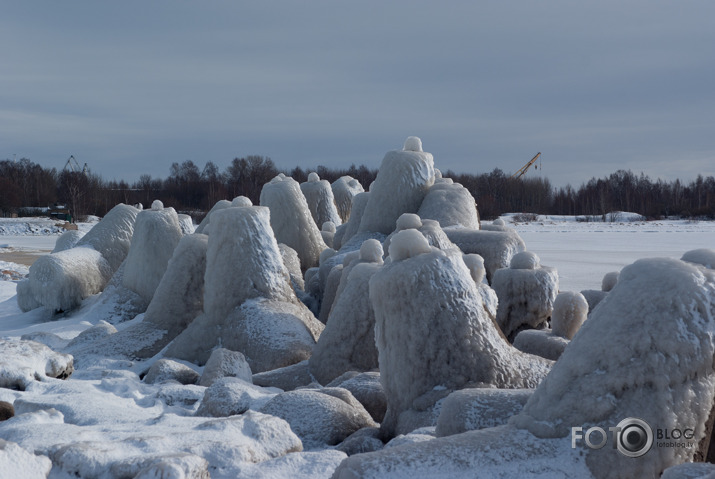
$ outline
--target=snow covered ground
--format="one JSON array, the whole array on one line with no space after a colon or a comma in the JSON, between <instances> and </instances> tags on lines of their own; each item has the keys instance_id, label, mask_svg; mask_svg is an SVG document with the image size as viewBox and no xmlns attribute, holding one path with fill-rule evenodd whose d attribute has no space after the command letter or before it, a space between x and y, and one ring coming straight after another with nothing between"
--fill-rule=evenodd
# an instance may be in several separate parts
<instances>
[{"instance_id":1,"label":"snow covered ground","mask_svg":"<svg viewBox=\"0 0 715 479\"><path fill-rule=\"evenodd\" d=\"M213 418L194 416L207 389L201 386L180 387L174 384L147 384L139 378L151 365L151 361L103 360L100 368L79 370L67 381L48 379L33 383L24 391L0 388L0 401L14 402L17 414L26 413L12 425L4 429L1 437L52 457L54 463L63 466L53 468L48 477L133 477L141 472L159 474L179 466L184 472L201 471L207 457L212 464L211 477L329 477L346 455L332 447L315 448L307 452L300 452L300 441L287 427L286 423L272 416L252 411L240 416ZM600 289L604 274L618 270L640 258L658 256L678 258L693 248L715 248L715 223L672 220L653 222L636 221L606 222L578 222L572 217L542 217L530 222L514 222L514 215L505 215L502 219L516 229L529 250L540 256L542 264L558 269L561 290ZM95 297L87 299L79 309L62 317L51 318L41 308L22 314L15 298L16 283L3 276L0 286L0 337L17 339L26 334L54 333L64 345L98 322L94 314L101 306ZM53 220L0 220L0 253L22 252L43 255L50 251L61 231L55 231ZM254 411L275 393L265 388L245 387L244 397ZM0 255L0 269L26 275L28 266L3 260ZM48 467L44 461L29 458L22 477ZM584 467L580 463L565 469L572 474ZM134 321L114 325L121 331ZM81 231L91 229L91 223L80 225ZM185 363L200 374L203 368ZM170 464L165 461L166 454L174 454ZM58 448L58 444L70 444L67 448Z\"/></svg>"}]
</instances>

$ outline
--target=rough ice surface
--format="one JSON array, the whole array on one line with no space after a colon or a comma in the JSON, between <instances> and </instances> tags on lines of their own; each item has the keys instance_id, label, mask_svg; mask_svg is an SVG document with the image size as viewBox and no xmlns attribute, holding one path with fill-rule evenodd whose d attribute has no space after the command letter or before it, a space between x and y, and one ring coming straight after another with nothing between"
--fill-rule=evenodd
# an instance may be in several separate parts
<instances>
[{"instance_id":1,"label":"rough ice surface","mask_svg":"<svg viewBox=\"0 0 715 479\"><path fill-rule=\"evenodd\" d=\"M255 386L249 381L234 377L224 377L217 380L210 386L206 390L196 413L197 416L226 417L244 413L250 409L258 410L279 391L270 391L261 387Z\"/></svg>"},{"instance_id":2,"label":"rough ice surface","mask_svg":"<svg viewBox=\"0 0 715 479\"><path fill-rule=\"evenodd\" d=\"M184 330L203 310L204 282L208 236L201 234L191 234L183 237L175 249L172 257L169 261L167 268L145 313L143 321L133 324L102 343L105 352L112 351L131 358L148 358L158 353Z\"/></svg>"},{"instance_id":3,"label":"rough ice surface","mask_svg":"<svg viewBox=\"0 0 715 479\"><path fill-rule=\"evenodd\" d=\"M308 359L282 368L280 368L260 373L253 374L253 383L260 386L267 387L273 387L288 391L296 389L317 382L314 377L310 374Z\"/></svg>"},{"instance_id":4,"label":"rough ice surface","mask_svg":"<svg viewBox=\"0 0 715 479\"><path fill-rule=\"evenodd\" d=\"M440 437L458 434L468 431L494 427L506 424L510 418L521 411L533 392L532 389L467 388L453 392L443 401L441 411L436 426L436 436Z\"/></svg>"},{"instance_id":5,"label":"rough ice surface","mask_svg":"<svg viewBox=\"0 0 715 479\"><path fill-rule=\"evenodd\" d=\"M126 263L123 281L124 286L137 293L148 302L151 300L165 272L174 250L183 236L176 211L172 208L157 209L153 203L151 210L144 210L137 215L135 227L130 249L126 259Z\"/></svg>"},{"instance_id":6,"label":"rough ice surface","mask_svg":"<svg viewBox=\"0 0 715 479\"><path fill-rule=\"evenodd\" d=\"M128 252L138 210L131 206L121 204L116 206L98 223L77 242L76 247L41 257L29 268L28 283L18 289L18 305L25 310L33 309L38 303L49 309L66 311L75 308L86 298L101 291L124 260Z\"/></svg>"},{"instance_id":7,"label":"rough ice surface","mask_svg":"<svg viewBox=\"0 0 715 479\"><path fill-rule=\"evenodd\" d=\"M610 272L605 274L602 280L601 290L605 292L610 292L613 288L617 284L620 273L617 271L613 271L615 272Z\"/></svg>"},{"instance_id":8,"label":"rough ice surface","mask_svg":"<svg viewBox=\"0 0 715 479\"><path fill-rule=\"evenodd\" d=\"M319 323L298 300L293 290L278 247L270 226L268 208L255 206L229 208L214 212L208 244L204 290L204 314L195 319L169 346L166 355L205 364L212 349L218 345L244 353L255 372L266 369L256 369L251 361L260 361L241 347L251 339L240 334L261 334L261 327L265 328L263 335L275 334L278 342L284 337L283 347L293 344L283 336L295 337L301 327L315 333L316 339L319 332L315 323ZM241 312L235 309L254 297L269 300L261 303L251 303L255 306ZM275 367L285 366L285 359L282 355ZM251 313L257 314L243 321L239 318ZM289 329L282 335L279 324L284 325ZM313 317L314 322L304 323ZM272 324L273 319L279 323Z\"/></svg>"},{"instance_id":9,"label":"rough ice surface","mask_svg":"<svg viewBox=\"0 0 715 479\"><path fill-rule=\"evenodd\" d=\"M478 285L482 284L485 278L486 271L484 265L484 259L480 255L476 254L464 254L462 258L469 271L472 278L475 282Z\"/></svg>"},{"instance_id":10,"label":"rough ice surface","mask_svg":"<svg viewBox=\"0 0 715 479\"><path fill-rule=\"evenodd\" d=\"M402 213L417 213L428 190L434 182L434 162L431 154L419 151L401 150L392 150L385 155L376 178L370 187L370 196L364 210L360 224L359 231L379 232L385 234L392 233L396 221Z\"/></svg>"},{"instance_id":11,"label":"rough ice surface","mask_svg":"<svg viewBox=\"0 0 715 479\"><path fill-rule=\"evenodd\" d=\"M456 226L472 229L480 229L479 216L475 200L469 191L460 184L456 183L435 183L428 191L417 213L423 219L430 219L438 221L441 227Z\"/></svg>"},{"instance_id":12,"label":"rough ice surface","mask_svg":"<svg viewBox=\"0 0 715 479\"><path fill-rule=\"evenodd\" d=\"M703 248L689 251L684 254L681 259L687 262L698 264L710 269L715 269L715 250L711 249Z\"/></svg>"},{"instance_id":13,"label":"rough ice surface","mask_svg":"<svg viewBox=\"0 0 715 479\"><path fill-rule=\"evenodd\" d=\"M393 262L397 262L406 259L422 254L431 252L431 248L427 239L417 229L408 229L397 232L391 239L389 250L389 255Z\"/></svg>"},{"instance_id":14,"label":"rough ice surface","mask_svg":"<svg viewBox=\"0 0 715 479\"><path fill-rule=\"evenodd\" d=\"M341 388L324 388L322 389L303 389L282 393L267 402L260 410L263 413L278 417L285 420L290 424L291 428L302 440L304 449L308 450L338 444L354 432L364 427L377 426L365 409L352 395L349 391Z\"/></svg>"},{"instance_id":15,"label":"rough ice surface","mask_svg":"<svg viewBox=\"0 0 715 479\"><path fill-rule=\"evenodd\" d=\"M484 258L487 279L491 284L494 272L500 269L509 267L512 257L526 249L525 243L514 230L502 231L475 230L463 228L448 227L443 230L450 240L466 254L478 254Z\"/></svg>"},{"instance_id":16,"label":"rough ice surface","mask_svg":"<svg viewBox=\"0 0 715 479\"><path fill-rule=\"evenodd\" d=\"M498 296L499 302L497 313L497 322L508 340L513 341L517 333L525 329L544 329L552 313L553 304L558 292L558 274L555 269L547 266L538 266L538 257L532 253L526 252L514 256L518 269L508 268L497 270L492 279L492 287Z\"/></svg>"},{"instance_id":17,"label":"rough ice surface","mask_svg":"<svg viewBox=\"0 0 715 479\"><path fill-rule=\"evenodd\" d=\"M288 245L298 253L303 271L318 264L320 253L326 247L316 223L311 215L311 211L298 183L290 177L282 177L278 176L263 186L260 198L260 205L270 208L270 224L278 242Z\"/></svg>"},{"instance_id":18,"label":"rough ice surface","mask_svg":"<svg viewBox=\"0 0 715 479\"><path fill-rule=\"evenodd\" d=\"M300 184L300 188L307 202L312 217L316 225L320 227L326 222L331 222L337 225L341 225L342 221L335 205L333 191L330 184L327 180L321 180L315 171L309 174L308 181Z\"/></svg>"},{"instance_id":19,"label":"rough ice surface","mask_svg":"<svg viewBox=\"0 0 715 479\"><path fill-rule=\"evenodd\" d=\"M559 359L568 345L570 341L563 337L555 334L549 329L539 330L527 329L519 332L516 336L513 343L514 347L521 351L555 361Z\"/></svg>"},{"instance_id":20,"label":"rough ice surface","mask_svg":"<svg viewBox=\"0 0 715 479\"><path fill-rule=\"evenodd\" d=\"M375 321L374 314L369 298L369 280L380 268L380 264L370 263L361 263L350 270L345 287L334 303L325 328L315 346L309 362L313 376L322 384L326 384L347 371L367 371L378 368L378 358L374 330Z\"/></svg>"},{"instance_id":21,"label":"rough ice surface","mask_svg":"<svg viewBox=\"0 0 715 479\"><path fill-rule=\"evenodd\" d=\"M305 285L301 269L300 260L296 251L290 247L282 243L278 244L278 245L281 256L285 267L289 273L291 281L294 287L301 290L305 290Z\"/></svg>"},{"instance_id":22,"label":"rough ice surface","mask_svg":"<svg viewBox=\"0 0 715 479\"><path fill-rule=\"evenodd\" d=\"M47 477L52 467L52 463L48 457L44 456L39 456L27 451L15 443L0 439L0 478L5 479L43 479Z\"/></svg>"},{"instance_id":23,"label":"rough ice surface","mask_svg":"<svg viewBox=\"0 0 715 479\"><path fill-rule=\"evenodd\" d=\"M199 234L207 234L208 230L210 223L212 214L216 211L220 211L221 210L232 206L232 202L227 200L219 200L212 208L196 228L194 233Z\"/></svg>"},{"instance_id":24,"label":"rough ice surface","mask_svg":"<svg viewBox=\"0 0 715 479\"><path fill-rule=\"evenodd\" d=\"M205 366L198 383L199 385L208 387L217 380L223 377L235 377L250 383L252 382L252 372L243 354L239 352L229 350L225 348L218 348L213 350Z\"/></svg>"},{"instance_id":25,"label":"rough ice surface","mask_svg":"<svg viewBox=\"0 0 715 479\"><path fill-rule=\"evenodd\" d=\"M359 252L359 257L361 261L373 263L382 264L383 262L383 249L381 243L375 239L367 239L361 246Z\"/></svg>"},{"instance_id":26,"label":"rough ice surface","mask_svg":"<svg viewBox=\"0 0 715 479\"><path fill-rule=\"evenodd\" d=\"M53 248L52 253L56 253L62 251L75 247L78 241L83 237L85 233L81 231L77 230L68 230L57 238L54 249Z\"/></svg>"},{"instance_id":27,"label":"rough ice surface","mask_svg":"<svg viewBox=\"0 0 715 479\"><path fill-rule=\"evenodd\" d=\"M692 460L698 443L705 433L705 423L711 410L715 393L715 372L713 368L715 321L715 273L675 259L643 259L623 268L617 284L584 324L520 414L513 419L514 424L544 438L568 438L572 426L609 428L629 417L642 418L654 429L693 428L695 447L660 447L658 442L638 461L621 454L611 447L594 450L582 449L592 474L597 477L657 477L668 467Z\"/></svg>"},{"instance_id":28,"label":"rough ice surface","mask_svg":"<svg viewBox=\"0 0 715 479\"><path fill-rule=\"evenodd\" d=\"M195 229L193 222L193 220L190 215L184 214L178 214L179 223L180 225L181 231L183 235L193 234Z\"/></svg>"},{"instance_id":29,"label":"rough ice surface","mask_svg":"<svg viewBox=\"0 0 715 479\"><path fill-rule=\"evenodd\" d=\"M569 291L562 291L556 297L553 304L553 309L551 317L551 325L553 334L571 340L581 326L586 321L588 314L588 304L585 298L581 293Z\"/></svg>"},{"instance_id":30,"label":"rough ice surface","mask_svg":"<svg viewBox=\"0 0 715 479\"><path fill-rule=\"evenodd\" d=\"M364 212L370 197L370 192L362 192L353 197L351 212L347 223L346 223L336 230L336 234L334 237L334 248L340 250L358 233Z\"/></svg>"},{"instance_id":31,"label":"rough ice surface","mask_svg":"<svg viewBox=\"0 0 715 479\"><path fill-rule=\"evenodd\" d=\"M47 377L63 379L70 376L74 369L72 356L55 352L43 344L33 341L0 339L0 388L17 389L23 391L29 387L33 381L40 381Z\"/></svg>"},{"instance_id":32,"label":"rough ice surface","mask_svg":"<svg viewBox=\"0 0 715 479\"><path fill-rule=\"evenodd\" d=\"M376 320L375 334L382 382L388 399L388 410L381 427L384 436L389 437L409 431L404 429L413 425L400 425L402 418L421 414L429 416L436 401L447 395L451 390L460 389L469 383L480 382L503 388L535 387L549 370L549 362L536 357L523 354L509 345L485 310L482 299L459 251L434 251L387 264L370 279L369 293Z\"/></svg>"},{"instance_id":33,"label":"rough ice surface","mask_svg":"<svg viewBox=\"0 0 715 479\"><path fill-rule=\"evenodd\" d=\"M358 180L346 175L339 178L331 185L332 190L336 207L343 223L347 222L351 214L353 199L357 194L364 192L363 187Z\"/></svg>"}]
</instances>

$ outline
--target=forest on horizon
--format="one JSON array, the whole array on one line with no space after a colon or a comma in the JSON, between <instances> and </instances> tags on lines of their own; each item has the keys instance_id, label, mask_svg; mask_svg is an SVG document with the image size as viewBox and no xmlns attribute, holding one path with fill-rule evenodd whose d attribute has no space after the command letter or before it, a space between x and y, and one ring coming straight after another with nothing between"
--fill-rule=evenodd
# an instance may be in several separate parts
<instances>
[{"instance_id":1,"label":"forest on horizon","mask_svg":"<svg viewBox=\"0 0 715 479\"><path fill-rule=\"evenodd\" d=\"M304 169L298 166L290 170L279 170L270 158L257 155L235 158L223 172L211 160L201 168L191 160L172 164L167 178L154 178L144 174L135 182L105 180L98 174L45 168L28 159L0 161L0 216L31 215L36 207L45 207L60 203L68 205L76 219L91 215L101 216L118 203L150 205L156 199L199 220L217 201L243 195L258 205L262 186L281 172L303 183L311 171L317 172L320 178L333 182L342 176L348 175L358 180L367 191L377 175L377 169L352 165L348 168L330 168L321 165L314 169ZM492 219L508 212L599 217L613 211L635 212L651 219L675 216L686 218L715 220L715 177L700 175L690 182L653 180L643 173L636 174L629 170L619 170L603 178L592 178L578 186L553 187L547 178L533 177L512 178L499 168L487 173L460 173L446 170L443 175L466 187L476 200L481 218Z\"/></svg>"}]
</instances>

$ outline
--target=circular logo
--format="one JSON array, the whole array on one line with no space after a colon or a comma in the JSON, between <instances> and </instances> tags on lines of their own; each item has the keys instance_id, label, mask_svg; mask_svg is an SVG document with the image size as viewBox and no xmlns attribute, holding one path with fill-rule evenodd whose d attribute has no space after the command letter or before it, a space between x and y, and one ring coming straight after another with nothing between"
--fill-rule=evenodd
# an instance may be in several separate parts
<instances>
[{"instance_id":1,"label":"circular logo","mask_svg":"<svg viewBox=\"0 0 715 479\"><path fill-rule=\"evenodd\" d=\"M620 453L626 456L635 458L640 457L647 453L651 449L653 442L653 433L651 428L648 423L641 419L637 418L626 418L617 425L618 429L617 438L617 448Z\"/></svg>"}]
</instances>

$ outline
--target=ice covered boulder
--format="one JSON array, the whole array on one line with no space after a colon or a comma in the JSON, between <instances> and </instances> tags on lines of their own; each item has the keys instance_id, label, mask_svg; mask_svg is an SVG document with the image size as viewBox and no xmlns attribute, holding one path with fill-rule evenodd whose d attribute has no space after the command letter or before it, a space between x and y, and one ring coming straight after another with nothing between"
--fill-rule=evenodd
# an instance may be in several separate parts
<instances>
[{"instance_id":1,"label":"ice covered boulder","mask_svg":"<svg viewBox=\"0 0 715 479\"><path fill-rule=\"evenodd\" d=\"M222 377L235 377L250 383L252 382L252 372L243 354L239 352L230 350L223 348L216 348L211 354L206 364L199 380L198 384L202 386L209 386Z\"/></svg>"},{"instance_id":2,"label":"ice covered boulder","mask_svg":"<svg viewBox=\"0 0 715 479\"><path fill-rule=\"evenodd\" d=\"M365 427L353 433L337 446L336 449L345 453L349 456L375 451L384 448L384 444L380 438L380 432L378 427Z\"/></svg>"},{"instance_id":3,"label":"ice covered boulder","mask_svg":"<svg viewBox=\"0 0 715 479\"><path fill-rule=\"evenodd\" d=\"M295 250L300 258L302 270L318 265L320 253L326 247L319 230L312 216L307 202L297 182L292 178L279 175L263 186L260 198L260 205L270 208L270 224L278 242L286 244Z\"/></svg>"},{"instance_id":4,"label":"ice covered boulder","mask_svg":"<svg viewBox=\"0 0 715 479\"><path fill-rule=\"evenodd\" d=\"M232 206L232 202L227 200L219 200L211 209L204 218L199 225L195 228L194 233L199 234L208 234L208 231L211 220L211 217L213 213Z\"/></svg>"},{"instance_id":5,"label":"ice covered boulder","mask_svg":"<svg viewBox=\"0 0 715 479\"><path fill-rule=\"evenodd\" d=\"M588 304L584 296L577 292L565 291L561 291L556 297L553 304L553 309L551 319L551 324L553 333L566 339L571 340L582 325L586 321L588 313Z\"/></svg>"},{"instance_id":6,"label":"ice covered boulder","mask_svg":"<svg viewBox=\"0 0 715 479\"><path fill-rule=\"evenodd\" d=\"M0 439L0 476L4 479L13 479L17 478L28 479L43 479L47 477L52 467L52 463L50 459L43 455L36 455L26 450L14 442L5 441L4 439Z\"/></svg>"},{"instance_id":7,"label":"ice covered boulder","mask_svg":"<svg viewBox=\"0 0 715 479\"><path fill-rule=\"evenodd\" d=\"M509 267L512 257L526 249L525 243L514 230L500 231L477 230L462 228L448 227L443 230L450 240L466 254L478 254L483 257L488 281L491 285L494 273L499 269Z\"/></svg>"},{"instance_id":8,"label":"ice covered boulder","mask_svg":"<svg viewBox=\"0 0 715 479\"><path fill-rule=\"evenodd\" d=\"M67 345L63 348L63 352L71 354L76 358L78 354L81 354L92 347L95 342L103 340L117 333L117 328L105 321L101 320L96 324L88 328L69 341Z\"/></svg>"},{"instance_id":9,"label":"ice covered boulder","mask_svg":"<svg viewBox=\"0 0 715 479\"><path fill-rule=\"evenodd\" d=\"M196 384L199 379L199 374L193 369L181 363L167 359L160 359L151 365L144 378L144 382L150 384L160 383L170 381L175 381L181 384Z\"/></svg>"},{"instance_id":10,"label":"ice covered boulder","mask_svg":"<svg viewBox=\"0 0 715 479\"><path fill-rule=\"evenodd\" d=\"M335 203L339 215L343 223L347 222L351 214L353 198L360 193L364 192L363 187L358 180L346 175L339 178L331 184Z\"/></svg>"},{"instance_id":11,"label":"ice covered boulder","mask_svg":"<svg viewBox=\"0 0 715 479\"><path fill-rule=\"evenodd\" d=\"M521 330L528 329L545 329L552 314L553 304L558 292L558 274L555 268L540 265L539 257L531 252L523 252L517 254L512 258L510 268L500 269L495 272L492 281L492 286L498 297L499 301L497 313L497 322L507 338L512 341Z\"/></svg>"},{"instance_id":12,"label":"ice covered boulder","mask_svg":"<svg viewBox=\"0 0 715 479\"><path fill-rule=\"evenodd\" d=\"M172 208L155 209L153 204L152 209L140 212L137 216L131 247L127 256L123 280L123 285L138 294L147 302L151 300L165 272L174 250L183 236L176 211Z\"/></svg>"},{"instance_id":13,"label":"ice covered boulder","mask_svg":"<svg viewBox=\"0 0 715 479\"><path fill-rule=\"evenodd\" d=\"M429 219L438 221L441 227L456 226L472 229L480 229L479 217L475 200L469 191L460 184L439 182L433 185L428 191L417 213L423 219Z\"/></svg>"},{"instance_id":14,"label":"ice covered boulder","mask_svg":"<svg viewBox=\"0 0 715 479\"><path fill-rule=\"evenodd\" d=\"M250 408L255 410L260 408L280 391L276 390L271 391L235 377L224 377L217 380L206 389L202 400L196 413L197 416L225 417L244 413Z\"/></svg>"},{"instance_id":15,"label":"ice covered boulder","mask_svg":"<svg viewBox=\"0 0 715 479\"><path fill-rule=\"evenodd\" d=\"M599 449L582 448L577 453L586 455L586 463L595 477L657 477L668 467L692 460L704 435L715 395L715 371L713 367L715 320L715 273L675 259L645 259L623 268L617 284L585 323L550 373L527 403L522 413L514 418L514 424L541 438L569 438L572 426L609 428L617 426L625 417L643 419L654 430L693 430L692 447L669 447L666 440L627 449L634 453L648 451L636 461L610 446Z\"/></svg>"},{"instance_id":16,"label":"ice covered boulder","mask_svg":"<svg viewBox=\"0 0 715 479\"><path fill-rule=\"evenodd\" d=\"M58 237L53 250L52 249L52 253L56 253L62 251L75 247L79 240L84 236L84 232L77 230L68 230Z\"/></svg>"},{"instance_id":17,"label":"ice covered boulder","mask_svg":"<svg viewBox=\"0 0 715 479\"><path fill-rule=\"evenodd\" d=\"M104 288L127 255L134 227L134 223L138 210L133 207L121 204L109 211L105 217L77 242L75 247L53 254L42 256L30 267L27 283L18 288L18 305L24 310L34 309L38 304L55 311L66 311L77 307L83 299L100 292Z\"/></svg>"},{"instance_id":18,"label":"ice covered boulder","mask_svg":"<svg viewBox=\"0 0 715 479\"><path fill-rule=\"evenodd\" d=\"M72 355L57 353L43 344L33 341L0 339L0 388L16 389L24 391L32 382L47 377L64 379L70 376L74 370Z\"/></svg>"},{"instance_id":19,"label":"ice covered boulder","mask_svg":"<svg viewBox=\"0 0 715 479\"><path fill-rule=\"evenodd\" d=\"M259 386L268 387L273 387L281 389L284 391L289 391L312 384L317 382L310 372L308 359L300 362L281 368L254 374L252 378L253 383Z\"/></svg>"},{"instance_id":20,"label":"ice covered boulder","mask_svg":"<svg viewBox=\"0 0 715 479\"><path fill-rule=\"evenodd\" d=\"M460 389L470 383L479 382L502 388L535 387L549 370L550 362L520 352L509 345L486 311L474 280L458 251L443 251L429 248L426 239L417 230L405 230L395 235L390 246L392 262L387 264L370 278L369 293L376 319L375 336L379 357L381 379L389 405L381 428L386 438L429 424L432 419L434 404L453 390ZM419 425L420 417L428 423Z\"/></svg>"},{"instance_id":21,"label":"ice covered boulder","mask_svg":"<svg viewBox=\"0 0 715 479\"><path fill-rule=\"evenodd\" d=\"M321 389L303 389L282 393L269 400L259 411L265 414L269 414L283 419L289 423L293 432L301 438L304 449L322 448L338 444L360 428L377 426L368 413L349 391L339 388L323 388Z\"/></svg>"},{"instance_id":22,"label":"ice covered boulder","mask_svg":"<svg viewBox=\"0 0 715 479\"><path fill-rule=\"evenodd\" d=\"M326 384L347 371L367 371L378 368L377 352L374 329L375 321L374 314L369 298L369 280L381 268L382 258L380 244L376 241L379 251L373 251L371 243L365 242L365 254L361 253L361 260L365 261L348 270L344 288L337 297L325 327L314 349L310 362L311 372L321 384Z\"/></svg>"},{"instance_id":23,"label":"ice covered boulder","mask_svg":"<svg viewBox=\"0 0 715 479\"><path fill-rule=\"evenodd\" d=\"M365 408L374 420L378 423L382 422L387 408L387 399L382 385L380 381L380 373L375 371L369 372L363 372L351 371L342 375L326 385L328 387L339 387L349 390L353 395Z\"/></svg>"},{"instance_id":24,"label":"ice covered boulder","mask_svg":"<svg viewBox=\"0 0 715 479\"><path fill-rule=\"evenodd\" d=\"M710 269L715 269L715 250L711 249L703 248L689 251L684 254L681 259L684 261L704 266Z\"/></svg>"},{"instance_id":25,"label":"ice covered boulder","mask_svg":"<svg viewBox=\"0 0 715 479\"><path fill-rule=\"evenodd\" d=\"M427 192L434 182L434 162L431 154L423 152L421 148L421 141L415 137L409 137L403 149L390 151L385 155L376 178L370 187L370 195L361 219L359 231L379 232L387 235L393 231L396 220L404 213L417 213ZM420 146L416 146L419 140Z\"/></svg>"},{"instance_id":26,"label":"ice covered boulder","mask_svg":"<svg viewBox=\"0 0 715 479\"><path fill-rule=\"evenodd\" d=\"M489 428L506 424L511 417L519 413L533 393L533 389L468 388L453 392L444 400L436 426L436 436L440 437L458 434L468 431Z\"/></svg>"},{"instance_id":27,"label":"ice covered boulder","mask_svg":"<svg viewBox=\"0 0 715 479\"><path fill-rule=\"evenodd\" d=\"M316 226L320 227L326 222L331 222L335 225L340 225L342 221L335 204L333 191L330 184L327 180L321 180L317 173L311 172L308 176L308 180L300 185L300 189L305 197L312 217L315 222Z\"/></svg>"},{"instance_id":28,"label":"ice covered boulder","mask_svg":"<svg viewBox=\"0 0 715 479\"><path fill-rule=\"evenodd\" d=\"M570 340L555 334L549 329L539 330L527 329L519 332L516 336L513 343L514 347L523 352L535 355L555 361L559 359L568 345Z\"/></svg>"}]
</instances>

